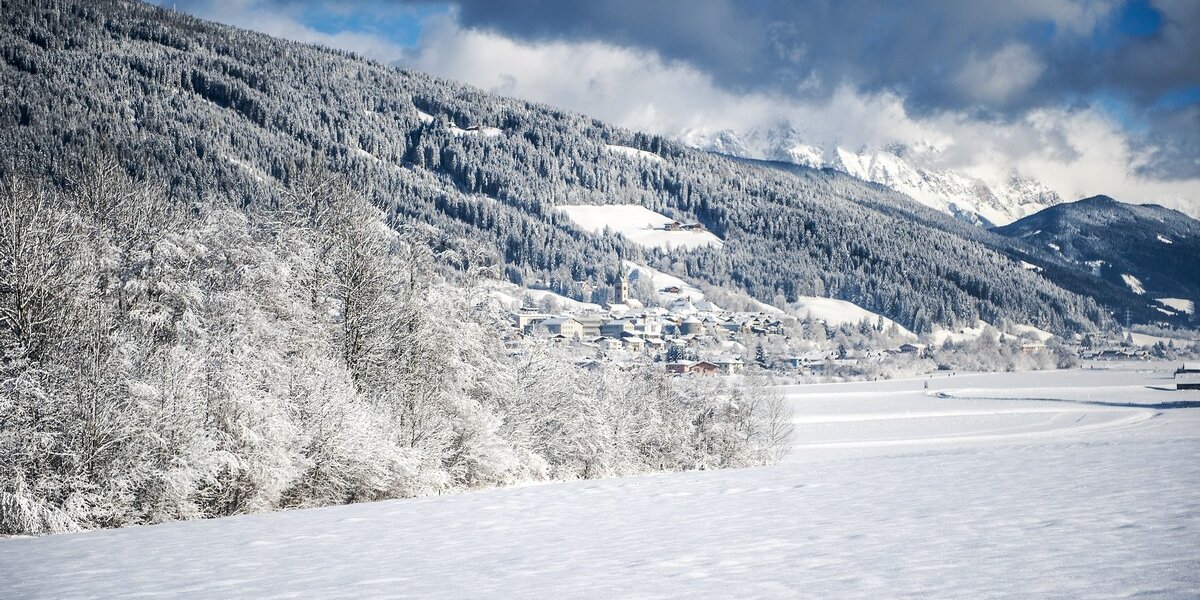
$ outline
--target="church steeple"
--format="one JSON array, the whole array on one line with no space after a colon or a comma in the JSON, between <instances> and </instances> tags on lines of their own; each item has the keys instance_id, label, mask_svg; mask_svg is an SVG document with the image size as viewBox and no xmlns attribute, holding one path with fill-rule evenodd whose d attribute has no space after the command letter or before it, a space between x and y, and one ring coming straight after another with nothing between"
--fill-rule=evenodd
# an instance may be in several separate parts
<instances>
[{"instance_id":1,"label":"church steeple","mask_svg":"<svg viewBox=\"0 0 1200 600\"><path fill-rule=\"evenodd\" d=\"M629 298L629 281L624 269L620 267L618 279L614 287L614 292L615 302L618 304L626 304Z\"/></svg>"}]
</instances>

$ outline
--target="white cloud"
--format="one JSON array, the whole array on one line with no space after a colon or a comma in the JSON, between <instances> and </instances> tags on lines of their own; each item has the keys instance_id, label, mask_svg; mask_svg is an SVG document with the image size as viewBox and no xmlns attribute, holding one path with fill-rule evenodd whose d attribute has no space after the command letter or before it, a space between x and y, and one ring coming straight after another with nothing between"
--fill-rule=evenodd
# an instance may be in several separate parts
<instances>
[{"instance_id":1,"label":"white cloud","mask_svg":"<svg viewBox=\"0 0 1200 600\"><path fill-rule=\"evenodd\" d=\"M700 132L765 130L789 123L806 143L831 148L836 145L856 150L899 144L923 150L916 158L930 167L957 169L995 184L1014 172L1040 180L1069 200L1102 193L1127 201L1161 203L1200 216L1200 179L1152 180L1134 174L1143 160L1122 128L1098 109L1041 109L1013 122L992 123L951 111L918 118L905 111L904 98L889 92L865 94L843 87L824 100L808 101L765 92L736 93L720 88L708 74L689 64L665 60L652 51L620 47L598 42L520 42L500 35L460 27L453 13L429 19L416 48L405 48L379 36L357 32L324 33L302 24L286 5L269 6L259 0L199 0L188 11L204 18L250 28L275 36L350 50L381 61L393 62L497 92L584 113L633 129L674 136ZM973 57L954 79L975 100L986 103L1013 99L1034 84L1045 68L1029 47L1014 43L986 56ZM1033 1L1030 10L1042 11L1066 29L1068 24L1086 33L1111 6L1109 0L1091 3Z\"/></svg>"},{"instance_id":2,"label":"white cloud","mask_svg":"<svg viewBox=\"0 0 1200 600\"><path fill-rule=\"evenodd\" d=\"M844 87L825 100L809 101L762 93L734 93L720 88L707 74L686 63L666 61L654 53L594 42L521 42L493 33L459 27L452 15L430 22L419 43L400 60L406 66L464 82L492 91L574 110L634 129L674 136L703 131L764 129L790 123L807 143L828 147L874 148L897 143L924 150L925 166L960 170L995 184L1014 172L1040 180L1069 200L1104 193L1126 201L1162 203L1200 216L1200 179L1156 181L1134 175L1140 159L1122 128L1099 109L1041 109L1013 122L1000 123L980 120L958 112L945 112L927 117L914 117L905 110L903 98L893 93L862 94ZM1043 66L1026 46L1012 45L978 61L962 81L975 81L980 100L1005 99L1028 89L1042 73Z\"/></svg>"},{"instance_id":3,"label":"white cloud","mask_svg":"<svg viewBox=\"0 0 1200 600\"><path fill-rule=\"evenodd\" d=\"M988 56L971 55L955 78L955 82L964 95L976 102L987 104L1004 104L1030 89L1045 70L1045 65L1033 50L1024 44L1009 44Z\"/></svg>"}]
</instances>

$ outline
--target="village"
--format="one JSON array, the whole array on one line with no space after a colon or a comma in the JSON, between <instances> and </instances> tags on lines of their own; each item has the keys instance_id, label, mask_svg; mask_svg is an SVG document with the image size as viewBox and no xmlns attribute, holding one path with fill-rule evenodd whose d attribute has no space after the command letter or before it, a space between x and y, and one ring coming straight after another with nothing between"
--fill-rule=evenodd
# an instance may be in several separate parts
<instances>
[{"instance_id":1,"label":"village","mask_svg":"<svg viewBox=\"0 0 1200 600\"><path fill-rule=\"evenodd\" d=\"M625 365L646 360L661 364L667 372L677 375L739 375L750 365L810 375L818 375L857 365L862 361L880 361L888 355L902 353L918 356L925 352L926 346L913 341L900 344L886 350L852 351L824 348L814 341L802 339L799 320L778 310L742 311L726 310L702 296L694 297L678 286L668 286L655 291L673 300L658 306L648 306L632 296L628 277L623 276L613 286L606 302L595 305L547 311L538 306L522 305L511 312L511 329L505 333L506 346L513 352L520 352L534 344L552 343L584 368L592 368L605 361Z\"/></svg>"},{"instance_id":2,"label":"village","mask_svg":"<svg viewBox=\"0 0 1200 600\"><path fill-rule=\"evenodd\" d=\"M676 376L737 376L749 368L763 373L806 378L853 377L888 377L914 374L942 351L965 340L951 336L920 338L879 321L835 324L809 316L804 320L765 304L757 311L726 310L686 284L641 289L641 294L662 300L651 307L634 296L625 270L608 292L595 294L605 300L597 304L577 302L567 306L527 300L513 307L504 340L509 351L517 355L536 345L550 345L583 368L593 369L606 362L624 366L649 362ZM1061 340L1034 328L998 333L999 341L1010 343L1014 353L1024 356L1024 368L1062 367L1064 355L1079 361L1143 361L1166 357L1129 340L1105 339L1101 336ZM956 368L934 360L938 369ZM966 328L956 334L982 334Z\"/></svg>"}]
</instances>

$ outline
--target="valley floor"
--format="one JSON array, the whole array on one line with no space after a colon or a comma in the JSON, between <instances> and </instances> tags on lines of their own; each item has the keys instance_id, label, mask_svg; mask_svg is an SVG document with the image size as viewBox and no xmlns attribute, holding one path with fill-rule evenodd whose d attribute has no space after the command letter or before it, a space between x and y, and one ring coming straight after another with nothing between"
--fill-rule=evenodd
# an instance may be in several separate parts
<instances>
[{"instance_id":1,"label":"valley floor","mask_svg":"<svg viewBox=\"0 0 1200 600\"><path fill-rule=\"evenodd\" d=\"M1133 368L1014 374L991 374L785 388L795 408L795 449L782 464L764 468L660 475L515 488L487 492L27 539L0 540L0 596L20 598L175 597L673 597L1102 598L1134 596L1188 598L1200 596L1200 408L1173 408L1200 401L1200 392L1165 391L1173 365L1138 365Z\"/></svg>"}]
</instances>

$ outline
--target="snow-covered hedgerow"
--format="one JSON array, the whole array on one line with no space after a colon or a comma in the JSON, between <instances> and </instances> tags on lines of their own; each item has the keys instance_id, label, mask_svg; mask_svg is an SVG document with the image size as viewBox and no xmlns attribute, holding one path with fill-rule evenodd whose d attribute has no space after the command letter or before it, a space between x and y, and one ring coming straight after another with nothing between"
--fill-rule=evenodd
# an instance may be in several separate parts
<instances>
[{"instance_id":1,"label":"snow-covered hedgerow","mask_svg":"<svg viewBox=\"0 0 1200 600\"><path fill-rule=\"evenodd\" d=\"M418 228L398 235L375 207L337 177L315 170L298 173L277 196L252 208L212 202L184 208L153 186L133 181L117 164L99 159L64 181L9 175L0 193L0 534L33 534L402 497L539 480L616 476L665 469L715 468L766 463L779 457L789 433L781 400L754 386L672 381L654 369L584 371L547 352L510 356L497 336L499 318L486 291L438 275L438 259Z\"/></svg>"}]
</instances>

